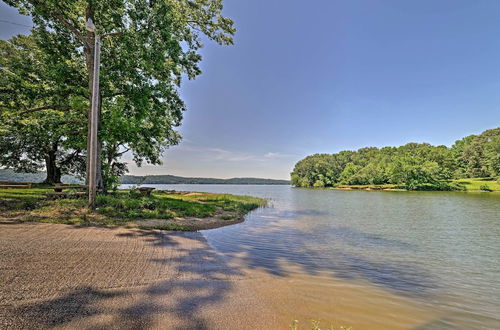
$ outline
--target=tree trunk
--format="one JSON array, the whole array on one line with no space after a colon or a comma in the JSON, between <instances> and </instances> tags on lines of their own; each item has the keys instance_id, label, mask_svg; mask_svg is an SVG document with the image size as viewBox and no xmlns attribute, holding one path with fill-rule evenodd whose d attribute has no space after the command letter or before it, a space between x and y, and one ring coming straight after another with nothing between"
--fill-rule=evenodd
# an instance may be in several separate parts
<instances>
[{"instance_id":1,"label":"tree trunk","mask_svg":"<svg viewBox=\"0 0 500 330\"><path fill-rule=\"evenodd\" d=\"M50 184L61 183L61 169L57 166L56 159L56 152L52 149L47 156L45 160L46 164L46 168L47 176L44 182L42 183ZM57 147L56 150L57 152Z\"/></svg>"}]
</instances>

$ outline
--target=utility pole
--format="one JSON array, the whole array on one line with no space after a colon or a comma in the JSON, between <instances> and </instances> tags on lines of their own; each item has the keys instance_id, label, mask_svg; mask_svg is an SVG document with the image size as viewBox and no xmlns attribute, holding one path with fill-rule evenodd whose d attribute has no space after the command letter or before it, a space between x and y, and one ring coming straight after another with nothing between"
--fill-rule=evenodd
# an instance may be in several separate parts
<instances>
[{"instance_id":1,"label":"utility pole","mask_svg":"<svg viewBox=\"0 0 500 330\"><path fill-rule=\"evenodd\" d=\"M86 26L87 30L94 33L95 37L94 54L93 80L92 97L90 120L90 130L88 138L90 140L89 149L87 152L87 157L89 157L88 178L88 205L90 209L95 209L97 186L97 178L98 144L97 142L98 138L98 121L99 99L99 77L100 55L100 40L99 36L96 32L95 27L91 19L88 19Z\"/></svg>"}]
</instances>

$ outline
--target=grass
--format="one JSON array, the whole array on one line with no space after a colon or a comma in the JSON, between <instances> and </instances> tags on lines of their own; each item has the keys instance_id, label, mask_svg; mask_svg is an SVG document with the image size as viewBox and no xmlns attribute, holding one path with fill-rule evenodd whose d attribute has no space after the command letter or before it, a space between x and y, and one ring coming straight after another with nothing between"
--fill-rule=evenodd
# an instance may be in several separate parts
<instances>
[{"instance_id":1,"label":"grass","mask_svg":"<svg viewBox=\"0 0 500 330\"><path fill-rule=\"evenodd\" d=\"M480 192L500 192L500 180L496 180L492 178L472 178L470 179L459 179L453 180L449 183L453 186L455 186L454 189L459 191ZM369 189L378 190L401 190L397 185L391 184L383 184L381 185L339 185L334 188L339 189L354 189L365 190Z\"/></svg>"},{"instance_id":2,"label":"grass","mask_svg":"<svg viewBox=\"0 0 500 330\"><path fill-rule=\"evenodd\" d=\"M467 191L500 191L500 180L496 180L492 178L475 178L471 179L461 179L455 180L453 181L462 185L466 188Z\"/></svg>"},{"instance_id":3,"label":"grass","mask_svg":"<svg viewBox=\"0 0 500 330\"><path fill-rule=\"evenodd\" d=\"M98 195L96 212L89 212L86 207L86 199L62 199L50 200L46 198L45 193L52 191L48 186L35 186L30 189L0 189L0 217L13 218L23 220L81 225L89 224L112 225L120 225L137 220L153 219L204 218L212 217L222 220L230 220L238 218L255 209L266 204L266 200L248 196L240 196L225 194L203 193L187 193L158 191L149 196L143 196L135 191L120 191L106 195ZM157 229L180 230L190 230L191 228L176 224L161 225Z\"/></svg>"}]
</instances>

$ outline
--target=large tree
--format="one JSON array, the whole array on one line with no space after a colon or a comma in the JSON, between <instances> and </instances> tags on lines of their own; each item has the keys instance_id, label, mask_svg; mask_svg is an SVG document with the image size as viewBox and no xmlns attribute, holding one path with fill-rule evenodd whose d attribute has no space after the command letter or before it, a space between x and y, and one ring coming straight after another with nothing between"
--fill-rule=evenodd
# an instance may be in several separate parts
<instances>
[{"instance_id":1,"label":"large tree","mask_svg":"<svg viewBox=\"0 0 500 330\"><path fill-rule=\"evenodd\" d=\"M202 46L201 37L203 36L220 44L232 44L233 22L222 15L222 0L111 0L107 1L85 0L3 0L8 4L18 8L21 13L31 15L36 28L56 37L69 35L72 40L67 45L76 54L80 54L86 63L87 97L90 101L93 78L93 62L95 34L85 29L85 23L90 19L94 22L102 39L101 98L101 121L100 146L108 159L117 158L123 150L130 149L139 165L144 161L159 165L161 154L166 147L177 144L181 138L174 128L180 124L185 106L178 93L182 77L195 78L201 71L198 65L201 59L199 50ZM114 130L116 122L124 129ZM101 170L98 181L102 185Z\"/></svg>"},{"instance_id":2,"label":"large tree","mask_svg":"<svg viewBox=\"0 0 500 330\"><path fill-rule=\"evenodd\" d=\"M35 31L31 36L17 36L8 41L0 40L0 164L19 171L34 172L45 168L47 172L46 183L59 183L63 174L81 174L85 144L80 142L85 138L85 131L81 126L85 124L86 100L83 87L74 84L82 81L82 70L77 58L73 58L67 47L58 49L60 43L50 39L50 35ZM37 42L40 38L44 40L42 49Z\"/></svg>"}]
</instances>

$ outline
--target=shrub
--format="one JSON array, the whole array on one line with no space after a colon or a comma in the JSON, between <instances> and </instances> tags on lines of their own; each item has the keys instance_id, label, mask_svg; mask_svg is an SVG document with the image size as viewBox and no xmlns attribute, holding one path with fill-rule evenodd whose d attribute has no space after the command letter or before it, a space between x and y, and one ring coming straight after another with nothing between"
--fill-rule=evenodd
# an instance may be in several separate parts
<instances>
[{"instance_id":1,"label":"shrub","mask_svg":"<svg viewBox=\"0 0 500 330\"><path fill-rule=\"evenodd\" d=\"M484 184L480 186L480 190L483 191L490 192L493 190L486 184Z\"/></svg>"}]
</instances>

